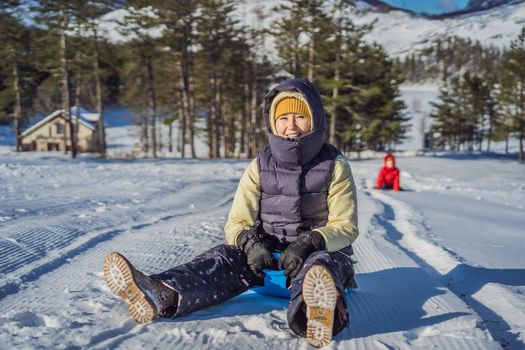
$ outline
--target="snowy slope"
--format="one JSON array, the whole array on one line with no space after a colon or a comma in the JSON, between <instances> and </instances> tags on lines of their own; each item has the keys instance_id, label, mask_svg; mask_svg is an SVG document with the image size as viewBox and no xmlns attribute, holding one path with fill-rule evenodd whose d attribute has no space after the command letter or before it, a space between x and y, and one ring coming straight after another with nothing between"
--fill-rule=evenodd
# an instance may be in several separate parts
<instances>
[{"instance_id":1,"label":"snowy slope","mask_svg":"<svg viewBox=\"0 0 525 350\"><path fill-rule=\"evenodd\" d=\"M169 348L307 349L306 342L290 333L286 321L286 301L247 293L229 302L174 320L163 319L147 325L138 325L128 318L126 305L111 294L103 283L101 269L102 257L111 250L121 251L148 274L187 261L193 256L223 241L223 227L238 180L247 165L247 161L205 161L170 159L130 161L103 161L83 156L75 163L59 154L0 154L0 320L0 349L25 348L90 348L94 349ZM524 168L517 163L494 160L460 160L452 158L401 158L399 163L403 171L402 185L411 191L400 193L382 193L371 189L371 180L378 169L377 161L351 162L358 189L360 236L355 245L359 288L348 294L352 326L336 337L332 348L381 349L501 349L519 349L524 346L523 331L525 327L525 270L523 233L525 192Z\"/></svg>"}]
</instances>

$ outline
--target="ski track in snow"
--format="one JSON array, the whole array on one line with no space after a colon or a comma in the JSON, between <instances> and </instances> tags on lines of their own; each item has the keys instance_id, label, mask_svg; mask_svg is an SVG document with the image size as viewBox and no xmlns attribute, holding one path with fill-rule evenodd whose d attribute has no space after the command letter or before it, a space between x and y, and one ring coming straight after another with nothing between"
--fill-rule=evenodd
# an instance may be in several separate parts
<instances>
[{"instance_id":1,"label":"ski track in snow","mask_svg":"<svg viewBox=\"0 0 525 350\"><path fill-rule=\"evenodd\" d=\"M0 216L11 216L11 220L0 222L0 349L25 348L80 348L101 349L168 348L308 349L306 341L291 334L286 321L287 301L247 292L231 301L177 319L162 319L146 325L137 324L128 317L126 304L114 296L103 283L101 265L104 255L113 250L122 252L145 273L154 273L189 260L203 251L223 242L223 228L237 183L248 162L171 160L125 162L85 160L74 163L59 156L7 155L0 157ZM522 347L525 303L523 273L524 264L516 256L500 272L491 260L470 262L479 256L462 254L461 241L452 249L432 225L435 212L412 206L418 196L461 195L465 200L520 211L524 191L512 192L513 181L524 189L523 178L504 178L509 188L495 188L490 200L478 199L475 191L462 191L464 178L455 179L452 160L435 159L442 167L451 166L449 188L435 184L440 175L428 176L430 159L400 160L405 163L403 185L412 190L401 193L384 193L369 189L379 161L352 162L358 188L360 236L355 245L358 290L348 292L351 326L335 337L330 349L493 349ZM481 189L479 182L469 183L471 189ZM509 162L510 174L519 174ZM475 172L478 164L466 164ZM422 166L412 165L417 160Z\"/></svg>"},{"instance_id":2,"label":"ski track in snow","mask_svg":"<svg viewBox=\"0 0 525 350\"><path fill-rule=\"evenodd\" d=\"M425 174L427 182L439 183L444 180L450 186L429 186L424 181L415 181L409 173L405 172L405 183L409 192L394 193L371 190L366 192L381 203L382 213L377 219L387 232L386 239L400 248L426 272L436 278L482 317L483 324L497 341L507 349L520 349L524 347L525 315L523 292L525 285L525 260L521 258L523 247L521 240L525 213L522 206L523 194L516 196L522 187L525 179L515 177L515 173L499 172L495 175L491 171L483 173L471 172L466 192L464 188L467 184L437 175ZM431 232L443 229L446 225L446 229L456 234L468 236L466 243L475 248L470 251L460 244L442 238L440 232ZM445 171L449 174L458 173L457 168L469 162L482 169L490 168L482 161L465 161L460 164L453 161ZM429 215L439 217L440 221L451 220L443 225L433 228L425 214L428 206ZM418 159L418 168L426 168L420 162L431 163L432 159ZM511 187L511 192L502 196L501 187ZM460 216L468 227L455 228L463 223L454 216ZM452 245L465 252L466 256L445 245ZM367 178L372 178L374 171L366 168ZM415 160L404 159L411 169ZM476 194L481 191L491 194L483 197ZM433 190L430 199L423 192ZM414 187L418 193L409 195ZM506 165L514 168L515 163L510 163ZM439 204L439 209L435 209L435 202ZM372 185L369 180L368 187Z\"/></svg>"}]
</instances>

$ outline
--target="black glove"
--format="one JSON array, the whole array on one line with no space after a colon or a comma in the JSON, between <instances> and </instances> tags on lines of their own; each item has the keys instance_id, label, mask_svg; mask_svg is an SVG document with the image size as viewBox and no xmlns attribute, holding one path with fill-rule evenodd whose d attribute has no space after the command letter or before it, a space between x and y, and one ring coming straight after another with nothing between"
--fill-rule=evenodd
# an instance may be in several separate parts
<instances>
[{"instance_id":1,"label":"black glove","mask_svg":"<svg viewBox=\"0 0 525 350\"><path fill-rule=\"evenodd\" d=\"M278 267L285 270L284 274L292 278L296 277L306 260L313 252L325 249L325 242L323 237L320 233L313 231L308 231L301 234L296 241L290 244L281 255L278 261Z\"/></svg>"},{"instance_id":2,"label":"black glove","mask_svg":"<svg viewBox=\"0 0 525 350\"><path fill-rule=\"evenodd\" d=\"M255 228L241 232L236 239L236 245L246 253L248 265L255 275L264 279L263 269L277 269L277 262L272 253L273 251L273 242L270 237L263 233L258 233Z\"/></svg>"}]
</instances>

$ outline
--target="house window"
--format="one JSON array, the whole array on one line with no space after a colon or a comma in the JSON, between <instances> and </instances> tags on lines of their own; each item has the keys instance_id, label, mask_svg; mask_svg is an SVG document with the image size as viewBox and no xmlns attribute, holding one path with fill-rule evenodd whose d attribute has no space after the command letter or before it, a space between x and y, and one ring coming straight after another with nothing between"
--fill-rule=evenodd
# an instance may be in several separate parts
<instances>
[{"instance_id":1,"label":"house window","mask_svg":"<svg viewBox=\"0 0 525 350\"><path fill-rule=\"evenodd\" d=\"M49 133L49 137L52 137L52 128L50 125L48 129Z\"/></svg>"},{"instance_id":2,"label":"house window","mask_svg":"<svg viewBox=\"0 0 525 350\"><path fill-rule=\"evenodd\" d=\"M64 124L58 123L56 124L57 134L63 134L64 132Z\"/></svg>"}]
</instances>

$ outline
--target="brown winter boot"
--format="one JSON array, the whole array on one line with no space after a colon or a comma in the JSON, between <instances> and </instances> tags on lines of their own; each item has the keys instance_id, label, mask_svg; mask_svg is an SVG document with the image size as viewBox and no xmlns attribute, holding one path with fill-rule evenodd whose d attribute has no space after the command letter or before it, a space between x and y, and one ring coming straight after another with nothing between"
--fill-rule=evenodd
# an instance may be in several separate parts
<instances>
[{"instance_id":1,"label":"brown winter boot","mask_svg":"<svg viewBox=\"0 0 525 350\"><path fill-rule=\"evenodd\" d=\"M306 318L307 316L307 329L306 333L308 343L316 347L322 347L327 345L331 342L333 333L334 315L337 299L337 291L335 283L331 274L324 266L318 265L314 265L309 269L304 278L302 286L302 294L307 307Z\"/></svg>"},{"instance_id":2,"label":"brown winter boot","mask_svg":"<svg viewBox=\"0 0 525 350\"><path fill-rule=\"evenodd\" d=\"M129 304L128 310L132 318L141 323L145 323L150 321L157 317L162 311L172 306L176 303L178 298L177 293L160 282L149 277L134 268L134 266L123 256L116 252L110 252L105 257L103 267L103 272L105 281L109 289Z\"/></svg>"}]
</instances>

